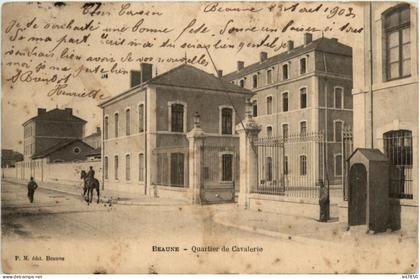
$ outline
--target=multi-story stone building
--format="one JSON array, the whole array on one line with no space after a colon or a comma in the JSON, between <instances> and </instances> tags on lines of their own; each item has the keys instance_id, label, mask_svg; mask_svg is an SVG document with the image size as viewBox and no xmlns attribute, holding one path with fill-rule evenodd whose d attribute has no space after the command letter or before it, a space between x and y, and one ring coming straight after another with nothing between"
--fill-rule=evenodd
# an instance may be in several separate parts
<instances>
[{"instance_id":1,"label":"multi-story stone building","mask_svg":"<svg viewBox=\"0 0 420 279\"><path fill-rule=\"evenodd\" d=\"M158 191L160 196L170 192L170 196L188 194L190 169L189 158L189 142L187 138L187 132L191 131L194 125L194 119L200 115L200 124L206 135L208 143L218 144L221 150L215 158L215 164L203 170L205 179L211 179L214 175L217 182L233 184L239 175L239 171L234 172L234 166L239 164L238 144L239 140L234 128L244 116L246 99L253 95L250 91L222 80L222 79L186 64L181 65L163 74L152 77L152 64L141 64L141 72L131 72L140 76L132 76L130 89L98 105L103 109L103 137L102 150L104 182L105 187L127 191L151 193ZM234 146L227 152L222 151L229 146Z\"/></svg>"},{"instance_id":2,"label":"multi-story stone building","mask_svg":"<svg viewBox=\"0 0 420 279\"><path fill-rule=\"evenodd\" d=\"M259 61L246 67L242 61L237 61L237 70L225 76L224 79L241 87L251 90L256 93L252 99L254 120L263 127L259 137L272 137L287 138L293 135L303 135L313 132L323 132L327 143L327 172L331 184L341 184L343 176L342 133L344 126L352 126L353 103L351 91L352 87L352 48L341 43L336 38L319 38L313 41L312 34L305 33L303 37L303 43L295 48L293 41L288 41L288 50L269 58L266 52L261 52ZM307 155L297 154L293 159L286 153L284 160L289 162L287 173L297 172L300 177L307 175L306 167L310 168L309 164L318 165L318 161L307 162ZM298 169L300 164L301 170L293 170L293 166ZM313 160L317 160L316 155Z\"/></svg>"},{"instance_id":3,"label":"multi-story stone building","mask_svg":"<svg viewBox=\"0 0 420 279\"><path fill-rule=\"evenodd\" d=\"M23 123L24 131L24 157L25 161L30 160L34 154L39 154L52 147L69 140L79 139L83 138L86 121L74 115L71 108L66 108L62 110L57 108L47 112L46 109L38 108L38 115L32 118Z\"/></svg>"},{"instance_id":4,"label":"multi-story stone building","mask_svg":"<svg viewBox=\"0 0 420 279\"><path fill-rule=\"evenodd\" d=\"M387 156L398 171L391 173L391 185L389 190L391 210L390 220L394 223L401 223L402 227L413 226L417 229L418 213L418 102L419 89L418 84L418 15L416 6L406 3L382 2L365 4L364 11L364 38L361 52L354 55L354 87L353 91L354 109L354 144L356 148L378 148Z\"/></svg>"}]
</instances>

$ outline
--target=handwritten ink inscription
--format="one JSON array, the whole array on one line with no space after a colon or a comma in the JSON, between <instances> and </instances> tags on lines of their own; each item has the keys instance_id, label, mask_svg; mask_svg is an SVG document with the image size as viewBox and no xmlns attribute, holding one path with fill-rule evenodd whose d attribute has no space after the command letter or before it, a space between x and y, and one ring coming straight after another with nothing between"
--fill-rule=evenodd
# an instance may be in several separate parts
<instances>
[{"instance_id":1,"label":"handwritten ink inscription","mask_svg":"<svg viewBox=\"0 0 420 279\"><path fill-rule=\"evenodd\" d=\"M318 36L349 36L360 39L363 31L361 20L361 8L350 3L245 3L226 2L220 3L152 3L68 3L63 6L56 6L52 3L12 3L5 6L3 16L3 78L6 87L11 93L16 86L41 92L48 97L62 98L67 97L85 98L99 101L111 97L105 87L118 80L128 79L129 71L143 62L152 63L161 71L167 70L178 63L188 63L204 68L211 66L206 50L228 58L226 64L235 65L235 56L247 55L252 52L267 51L273 54L284 51L287 47L287 39L309 31Z\"/></svg>"}]
</instances>

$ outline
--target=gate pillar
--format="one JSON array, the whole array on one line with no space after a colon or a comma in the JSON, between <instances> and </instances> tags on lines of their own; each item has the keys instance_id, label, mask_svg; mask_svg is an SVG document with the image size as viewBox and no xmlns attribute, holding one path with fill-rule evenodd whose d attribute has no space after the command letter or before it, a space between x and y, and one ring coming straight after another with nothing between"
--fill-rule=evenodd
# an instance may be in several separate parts
<instances>
[{"instance_id":1,"label":"gate pillar","mask_svg":"<svg viewBox=\"0 0 420 279\"><path fill-rule=\"evenodd\" d=\"M261 126L259 125L252 119L250 110L246 113L248 114L247 119L243 123L236 126L236 130L239 134L240 142L239 154L240 162L240 188L238 200L238 204L245 208L249 208L249 194L251 193L251 189L257 185L257 179L258 163L257 151L256 147L253 142L258 138L258 135L261 130Z\"/></svg>"},{"instance_id":2,"label":"gate pillar","mask_svg":"<svg viewBox=\"0 0 420 279\"><path fill-rule=\"evenodd\" d=\"M200 126L200 116L196 111L194 118L194 127L191 131L187 133L187 138L189 142L189 189L191 193L192 201L193 204L199 204L201 203L200 199L201 181L202 162L203 156L202 151L204 140L206 136L204 130Z\"/></svg>"}]
</instances>

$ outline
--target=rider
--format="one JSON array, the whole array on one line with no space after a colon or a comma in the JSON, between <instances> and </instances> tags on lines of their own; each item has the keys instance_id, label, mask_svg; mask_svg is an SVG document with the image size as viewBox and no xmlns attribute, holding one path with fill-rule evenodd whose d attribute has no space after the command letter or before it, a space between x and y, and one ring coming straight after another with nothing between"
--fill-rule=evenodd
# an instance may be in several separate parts
<instances>
[{"instance_id":1,"label":"rider","mask_svg":"<svg viewBox=\"0 0 420 279\"><path fill-rule=\"evenodd\" d=\"M87 174L88 183L92 183L94 179L95 171L94 172L92 165L91 167L90 165L89 170Z\"/></svg>"}]
</instances>

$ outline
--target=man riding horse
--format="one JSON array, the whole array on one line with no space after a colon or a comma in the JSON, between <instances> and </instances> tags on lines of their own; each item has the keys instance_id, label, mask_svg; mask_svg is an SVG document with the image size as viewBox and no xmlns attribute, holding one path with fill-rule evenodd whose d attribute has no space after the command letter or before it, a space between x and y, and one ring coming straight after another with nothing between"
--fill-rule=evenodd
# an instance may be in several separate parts
<instances>
[{"instance_id":1,"label":"man riding horse","mask_svg":"<svg viewBox=\"0 0 420 279\"><path fill-rule=\"evenodd\" d=\"M97 193L98 199L97 198L97 203L99 203L99 181L94 177L95 173L92 166L90 166L88 172L86 173L83 169L81 173L81 178L84 179L84 183L83 194L84 198L86 196L86 200L88 204L92 202L93 196L93 189L95 189ZM86 194L86 192L87 193L87 197Z\"/></svg>"}]
</instances>

